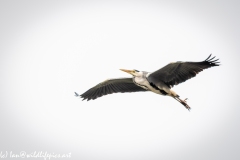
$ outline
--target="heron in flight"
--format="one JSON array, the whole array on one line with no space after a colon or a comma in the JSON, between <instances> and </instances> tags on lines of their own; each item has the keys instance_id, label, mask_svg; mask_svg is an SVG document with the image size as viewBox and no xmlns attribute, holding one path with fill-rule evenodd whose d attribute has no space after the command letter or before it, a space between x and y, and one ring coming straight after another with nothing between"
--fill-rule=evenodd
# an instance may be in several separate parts
<instances>
[{"instance_id":1,"label":"heron in flight","mask_svg":"<svg viewBox=\"0 0 240 160\"><path fill-rule=\"evenodd\" d=\"M106 80L91 88L84 93L80 95L75 92L76 96L80 96L83 100L87 99L88 100L93 100L102 96L109 94L116 93L133 92L150 91L160 95L169 96L173 98L182 104L186 109L190 110L190 108L186 101L188 99L180 99L179 95L171 89L175 85L177 85L193 77L197 74L205 69L216 66L220 65L218 61L220 59L215 59L215 56L211 58L211 53L206 60L199 62L185 62L179 61L167 64L167 65L154 72L150 72L134 70L119 69L132 75L132 78L126 78L110 79Z\"/></svg>"}]
</instances>

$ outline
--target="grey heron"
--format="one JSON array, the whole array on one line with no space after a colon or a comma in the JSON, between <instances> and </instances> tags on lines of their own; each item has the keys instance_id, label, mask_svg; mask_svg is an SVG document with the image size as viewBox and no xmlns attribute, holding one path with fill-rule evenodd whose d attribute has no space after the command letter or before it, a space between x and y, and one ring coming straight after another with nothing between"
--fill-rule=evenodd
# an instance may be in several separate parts
<instances>
[{"instance_id":1,"label":"grey heron","mask_svg":"<svg viewBox=\"0 0 240 160\"><path fill-rule=\"evenodd\" d=\"M109 94L116 93L133 92L150 91L160 95L169 96L173 98L185 106L186 109L190 110L190 108L186 101L188 99L180 99L179 95L171 89L175 85L177 85L193 77L197 74L205 69L216 66L220 65L219 59L215 59L215 56L211 58L211 53L206 60L199 62L185 62L179 61L172 63L170 63L165 66L154 72L150 72L134 70L119 69L130 74L134 77L130 78L126 78L110 79L106 80L91 88L84 93L80 95L75 92L76 96L80 96L83 100L87 99L88 100L93 100L102 96Z\"/></svg>"}]
</instances>

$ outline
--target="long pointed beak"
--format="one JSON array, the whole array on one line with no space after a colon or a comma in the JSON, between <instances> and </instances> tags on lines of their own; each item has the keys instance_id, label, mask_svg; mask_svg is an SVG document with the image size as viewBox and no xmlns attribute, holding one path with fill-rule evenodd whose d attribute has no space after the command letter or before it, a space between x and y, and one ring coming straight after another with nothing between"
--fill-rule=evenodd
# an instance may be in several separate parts
<instances>
[{"instance_id":1,"label":"long pointed beak","mask_svg":"<svg viewBox=\"0 0 240 160\"><path fill-rule=\"evenodd\" d=\"M133 70L120 69L120 70L125 72L131 74Z\"/></svg>"}]
</instances>

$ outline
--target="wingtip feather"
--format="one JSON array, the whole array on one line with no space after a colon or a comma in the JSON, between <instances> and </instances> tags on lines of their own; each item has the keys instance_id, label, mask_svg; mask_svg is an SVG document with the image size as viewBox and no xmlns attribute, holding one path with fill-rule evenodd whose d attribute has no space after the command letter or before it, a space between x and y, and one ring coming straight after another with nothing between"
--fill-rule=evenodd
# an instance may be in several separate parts
<instances>
[{"instance_id":1,"label":"wingtip feather","mask_svg":"<svg viewBox=\"0 0 240 160\"><path fill-rule=\"evenodd\" d=\"M213 54L211 54L204 60L207 61L208 61L208 60L211 56Z\"/></svg>"},{"instance_id":2,"label":"wingtip feather","mask_svg":"<svg viewBox=\"0 0 240 160\"><path fill-rule=\"evenodd\" d=\"M76 92L74 92L76 97L81 96Z\"/></svg>"}]
</instances>

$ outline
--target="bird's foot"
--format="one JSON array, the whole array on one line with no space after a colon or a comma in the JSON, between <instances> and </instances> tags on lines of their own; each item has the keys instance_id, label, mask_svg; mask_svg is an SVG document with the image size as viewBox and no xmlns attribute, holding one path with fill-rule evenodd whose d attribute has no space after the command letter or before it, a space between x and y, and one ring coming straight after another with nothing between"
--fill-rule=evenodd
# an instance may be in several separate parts
<instances>
[{"instance_id":1,"label":"bird's foot","mask_svg":"<svg viewBox=\"0 0 240 160\"><path fill-rule=\"evenodd\" d=\"M172 97L175 99L183 105L184 105L186 109L190 110L191 109L188 105L187 102L187 98L186 98L183 100L179 98L179 96L175 97Z\"/></svg>"},{"instance_id":2,"label":"bird's foot","mask_svg":"<svg viewBox=\"0 0 240 160\"><path fill-rule=\"evenodd\" d=\"M183 100L180 99L182 105L183 104L184 105L186 109L190 110L191 108L188 106L187 101L188 98L186 98Z\"/></svg>"}]
</instances>

